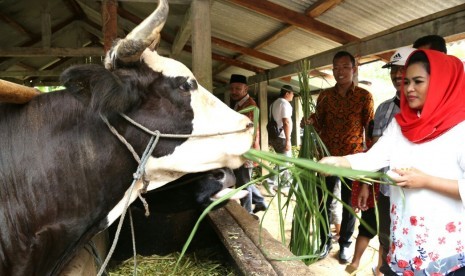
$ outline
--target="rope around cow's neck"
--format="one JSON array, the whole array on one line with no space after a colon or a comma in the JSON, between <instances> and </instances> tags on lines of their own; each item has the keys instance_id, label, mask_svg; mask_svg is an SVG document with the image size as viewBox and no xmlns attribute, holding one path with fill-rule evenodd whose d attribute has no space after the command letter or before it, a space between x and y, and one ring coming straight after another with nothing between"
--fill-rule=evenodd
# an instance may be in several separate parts
<instances>
[{"instance_id":1,"label":"rope around cow's neck","mask_svg":"<svg viewBox=\"0 0 465 276\"><path fill-rule=\"evenodd\" d=\"M126 139L120 135L108 121L108 119L102 115L101 116L102 120L106 123L112 133L114 133L128 148L133 154L133 155L139 164L136 171L133 175L133 181L130 187L128 197L122 213L120 219L111 248L110 249L107 256L98 273L97 276L101 276L105 271L105 269L116 247L121 230L125 215L130 204L130 199L136 183L143 178L145 170L145 166L154 149L158 142L161 134L157 131L153 134L141 158L137 154L134 150L132 146L128 143ZM131 215L130 214L131 222L131 229L133 242L134 262L134 275L137 275L137 269L136 271L137 264L134 232ZM143 199L140 194L140 189L138 193L139 198ZM144 205L147 209L147 206L145 200L143 200ZM145 180L144 183L144 190L146 187Z\"/></svg>"},{"instance_id":2,"label":"rope around cow's neck","mask_svg":"<svg viewBox=\"0 0 465 276\"><path fill-rule=\"evenodd\" d=\"M130 143L111 125L106 117L100 114L100 116L109 129L128 149L139 164L137 169L133 176L133 181L130 187L129 194L118 225L114 240L108 254L97 275L100 276L104 273L106 267L115 249L120 233L126 212L130 204L130 199L136 182L143 178L145 170L145 166L148 159L151 155L160 137L169 138L180 138L203 137L210 137L238 133L247 131L247 130L254 125L248 125L243 129L232 131L204 134L162 134L159 130L152 131L132 119L124 114L120 113L121 116L129 122L152 136L141 158L136 152ZM135 236L132 222L131 213L130 218L134 257L134 275L137 275L137 264L136 253ZM138 191L138 196L143 203L146 210L146 214L148 217L148 205L141 195L141 190L143 193L148 184L144 179L144 187Z\"/></svg>"},{"instance_id":3,"label":"rope around cow's neck","mask_svg":"<svg viewBox=\"0 0 465 276\"><path fill-rule=\"evenodd\" d=\"M231 131L220 132L216 133L196 134L164 134L159 132L159 136L161 137L168 138L181 138L202 137L206 137L217 136L226 135L243 132L247 131L249 128L253 127L253 124L250 124L243 129ZM147 133L151 135L158 135L155 133L159 130L153 131L138 123L126 115L122 113L120 113L120 117L121 116L131 123Z\"/></svg>"}]
</instances>

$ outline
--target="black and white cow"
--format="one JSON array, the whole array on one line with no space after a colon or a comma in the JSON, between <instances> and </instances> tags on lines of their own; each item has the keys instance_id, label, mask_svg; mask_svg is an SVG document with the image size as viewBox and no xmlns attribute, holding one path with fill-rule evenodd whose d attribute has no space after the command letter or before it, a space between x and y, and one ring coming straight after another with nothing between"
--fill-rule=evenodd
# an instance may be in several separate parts
<instances>
[{"instance_id":1,"label":"black and white cow","mask_svg":"<svg viewBox=\"0 0 465 276\"><path fill-rule=\"evenodd\" d=\"M160 138L145 168L148 190L155 189L185 174L205 171L223 167L236 168L244 162L241 155L251 147L253 130L250 120L230 109L199 85L189 69L178 62L160 56L148 46L155 44L168 13L167 0L162 0L154 13L137 27L124 39L118 41L107 55L106 66L84 65L70 68L62 74L62 80L67 90L38 96L25 105L0 104L0 275L58 275L81 247L120 216L138 164L126 146L109 129L101 117L108 118L109 122L132 146L137 153L141 156L151 136L121 117L118 113L123 113L148 129L173 134L194 134L221 133L239 130L233 134L202 137L176 138ZM143 186L141 182L136 184L136 190ZM133 192L131 201L137 196Z\"/></svg>"}]
</instances>

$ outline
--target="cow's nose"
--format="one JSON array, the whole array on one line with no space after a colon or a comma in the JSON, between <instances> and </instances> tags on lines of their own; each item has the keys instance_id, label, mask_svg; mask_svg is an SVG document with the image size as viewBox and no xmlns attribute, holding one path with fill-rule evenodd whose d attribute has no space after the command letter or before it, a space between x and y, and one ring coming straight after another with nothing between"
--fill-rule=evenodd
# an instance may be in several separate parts
<instances>
[{"instance_id":1,"label":"cow's nose","mask_svg":"<svg viewBox=\"0 0 465 276\"><path fill-rule=\"evenodd\" d=\"M223 184L223 188L229 188L234 186L236 181L236 179L234 173L231 169L227 168L221 168L214 171L214 175L215 179L219 181Z\"/></svg>"},{"instance_id":2,"label":"cow's nose","mask_svg":"<svg viewBox=\"0 0 465 276\"><path fill-rule=\"evenodd\" d=\"M248 123L246 126L247 129L255 127L253 126L255 125L251 122L252 123Z\"/></svg>"}]
</instances>

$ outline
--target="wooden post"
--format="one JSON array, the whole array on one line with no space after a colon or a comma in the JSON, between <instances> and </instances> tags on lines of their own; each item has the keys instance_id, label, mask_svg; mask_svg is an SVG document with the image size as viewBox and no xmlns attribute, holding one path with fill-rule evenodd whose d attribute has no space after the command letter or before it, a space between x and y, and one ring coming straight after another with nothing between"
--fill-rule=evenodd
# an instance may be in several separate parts
<instances>
[{"instance_id":1,"label":"wooden post","mask_svg":"<svg viewBox=\"0 0 465 276\"><path fill-rule=\"evenodd\" d=\"M50 48L51 46L51 19L49 5L49 1L47 0L43 0L42 3L41 21L42 41L42 47L45 48Z\"/></svg>"},{"instance_id":2,"label":"wooden post","mask_svg":"<svg viewBox=\"0 0 465 276\"><path fill-rule=\"evenodd\" d=\"M103 0L102 5L102 19L103 25L102 30L104 38L104 52L106 53L111 47L113 42L117 36L117 0Z\"/></svg>"},{"instance_id":3,"label":"wooden post","mask_svg":"<svg viewBox=\"0 0 465 276\"><path fill-rule=\"evenodd\" d=\"M192 70L198 81L203 87L212 92L213 85L212 78L212 61L211 32L210 9L210 0L193 0L191 5L192 19L192 66Z\"/></svg>"},{"instance_id":4,"label":"wooden post","mask_svg":"<svg viewBox=\"0 0 465 276\"><path fill-rule=\"evenodd\" d=\"M300 122L303 116L303 112L302 108L301 101L298 97L294 97L292 105L293 105L293 114L292 118L293 122L293 137L292 141L293 145L299 146L301 144L300 127Z\"/></svg>"},{"instance_id":5,"label":"wooden post","mask_svg":"<svg viewBox=\"0 0 465 276\"><path fill-rule=\"evenodd\" d=\"M268 133L266 127L266 126L268 122L268 99L267 86L267 82L260 82L258 85L259 93L258 102L259 100L258 106L259 104L260 116L259 120L260 126L260 146L261 150L265 151L269 151L269 146ZM265 169L262 166L262 175L270 173Z\"/></svg>"}]
</instances>

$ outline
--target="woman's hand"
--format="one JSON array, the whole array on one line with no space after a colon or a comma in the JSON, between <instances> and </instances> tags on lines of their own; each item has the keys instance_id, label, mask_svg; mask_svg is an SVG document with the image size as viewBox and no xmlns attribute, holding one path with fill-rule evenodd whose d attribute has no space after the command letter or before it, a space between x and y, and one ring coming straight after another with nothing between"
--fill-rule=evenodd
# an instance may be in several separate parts
<instances>
[{"instance_id":1,"label":"woman's hand","mask_svg":"<svg viewBox=\"0 0 465 276\"><path fill-rule=\"evenodd\" d=\"M461 200L462 199L459 192L458 184L458 180L454 179L447 179L435 176L429 175L417 169L413 168L404 168L400 169L393 169L392 171L399 175L390 175L392 179L396 182L398 186L410 189L419 189L419 188L431 190L457 200Z\"/></svg>"},{"instance_id":2,"label":"woman's hand","mask_svg":"<svg viewBox=\"0 0 465 276\"><path fill-rule=\"evenodd\" d=\"M398 186L406 188L411 189L425 188L428 184L429 178L430 176L415 168L401 168L397 169L393 169L392 171L398 174L398 176L393 176L392 179L396 182Z\"/></svg>"}]
</instances>

